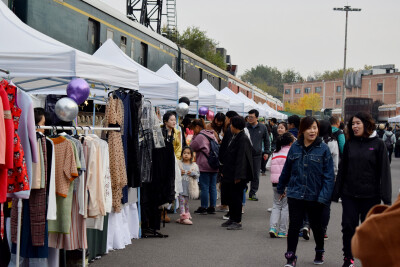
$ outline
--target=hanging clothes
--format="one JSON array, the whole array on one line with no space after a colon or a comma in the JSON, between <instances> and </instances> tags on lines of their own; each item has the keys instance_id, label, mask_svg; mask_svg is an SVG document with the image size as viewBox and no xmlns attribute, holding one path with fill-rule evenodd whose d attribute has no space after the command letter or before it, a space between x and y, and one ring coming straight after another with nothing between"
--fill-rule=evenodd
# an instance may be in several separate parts
<instances>
[{"instance_id":1,"label":"hanging clothes","mask_svg":"<svg viewBox=\"0 0 400 267\"><path fill-rule=\"evenodd\" d=\"M3 117L0 117L4 122L5 128L5 141L4 145L5 151L5 164L0 166L0 203L4 203L6 201L8 184L8 169L13 169L13 162L14 140L14 125L11 112L7 93L6 93L4 84L0 83L0 96L3 108Z\"/></svg>"},{"instance_id":2,"label":"hanging clothes","mask_svg":"<svg viewBox=\"0 0 400 267\"><path fill-rule=\"evenodd\" d=\"M115 212L120 212L121 210L122 189L127 185L126 164L121 136L121 132L115 131L108 132L109 151L110 165L110 169L112 185L112 196L113 208ZM122 131L124 126L123 119L123 105L121 99L115 99L111 96L109 99L106 109L106 122L109 127L121 127Z\"/></svg>"},{"instance_id":3,"label":"hanging clothes","mask_svg":"<svg viewBox=\"0 0 400 267\"><path fill-rule=\"evenodd\" d=\"M8 170L8 180L7 193L12 193L20 191L29 190L29 180L28 176L26 163L24 155L24 151L22 147L20 138L17 132L19 125L19 121L22 111L17 104L16 98L17 92L17 88L8 84L4 79L1 83L4 86L8 96L11 112L13 118L14 128L14 138L13 161L13 168Z\"/></svg>"}]
</instances>

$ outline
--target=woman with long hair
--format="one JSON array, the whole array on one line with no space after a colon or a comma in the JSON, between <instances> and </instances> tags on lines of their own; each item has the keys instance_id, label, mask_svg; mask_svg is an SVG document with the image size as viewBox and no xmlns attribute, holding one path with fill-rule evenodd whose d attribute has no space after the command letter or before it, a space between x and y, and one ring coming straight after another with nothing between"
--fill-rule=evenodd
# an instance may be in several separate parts
<instances>
[{"instance_id":1,"label":"woman with long hair","mask_svg":"<svg viewBox=\"0 0 400 267\"><path fill-rule=\"evenodd\" d=\"M370 114L364 112L360 112L350 118L347 125L348 133L348 139L345 144L343 152L343 157L340 163L334 194L332 200L337 201L340 197L342 200L342 222L343 244L344 260L343 267L353 266L353 257L351 249L351 240L359 223L364 221L368 212L374 205L378 204L382 201L390 206L392 193L390 166L387 151L385 144L377 135L375 128L375 122Z\"/></svg>"},{"instance_id":2,"label":"woman with long hair","mask_svg":"<svg viewBox=\"0 0 400 267\"><path fill-rule=\"evenodd\" d=\"M334 185L334 170L332 157L328 147L318 135L319 131L319 122L313 117L306 117L301 120L297 140L291 147L288 153L286 161L277 186L277 191L282 200L287 195L289 208L289 227L287 245L287 252L284 254L287 261L286 267L292 267L296 265L297 258L296 253L300 228L302 227L304 215L308 213L311 228L313 231L316 245L315 252L314 264L323 264L324 244L324 234L322 226L322 214L324 205L329 205Z\"/></svg>"},{"instance_id":3,"label":"woman with long hair","mask_svg":"<svg viewBox=\"0 0 400 267\"><path fill-rule=\"evenodd\" d=\"M199 178L201 193L200 197L201 201L201 205L194 213L203 215L208 214L215 214L215 211L217 195L216 185L217 179L218 168L214 169L209 165L208 160L209 154L211 150L211 140L217 141L213 131L205 129L205 124L203 119L196 119L191 122L190 128L194 131L194 136L190 146L196 154L196 162L199 167L200 172L200 176Z\"/></svg>"},{"instance_id":4,"label":"woman with long hair","mask_svg":"<svg viewBox=\"0 0 400 267\"><path fill-rule=\"evenodd\" d=\"M226 116L223 113L219 112L214 116L214 117L211 123L209 123L206 125L206 129L214 131L214 134L217 140L218 144L221 144L224 133L226 129L224 129Z\"/></svg>"}]
</instances>

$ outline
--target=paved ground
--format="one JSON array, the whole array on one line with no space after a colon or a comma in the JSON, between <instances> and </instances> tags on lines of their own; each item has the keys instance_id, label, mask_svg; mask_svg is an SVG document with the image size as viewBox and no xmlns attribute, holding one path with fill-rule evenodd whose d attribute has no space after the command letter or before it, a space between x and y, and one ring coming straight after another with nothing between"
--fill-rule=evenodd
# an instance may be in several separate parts
<instances>
[{"instance_id":1,"label":"paved ground","mask_svg":"<svg viewBox=\"0 0 400 267\"><path fill-rule=\"evenodd\" d=\"M283 266L285 262L284 255L286 248L286 239L271 239L268 235L270 213L267 212L267 208L272 206L272 191L268 176L261 177L259 196L260 202L247 201L246 210L243 219L243 231L229 231L219 226L223 221L221 212L214 215L193 215L194 225L190 226L180 225L176 223L168 224L160 231L170 236L164 239L149 239L133 240L133 244L123 250L111 252L107 255L91 264L92 267L111 266ZM342 260L341 229L340 225L341 217L341 205L337 203L332 203L331 221L328 230L329 239L325 244L325 266L341 266ZM314 250L315 243L312 237L308 242L300 238L298 249L298 266L313 266ZM392 168L393 192L393 199L397 198L400 186L400 159L393 159ZM192 212L199 206L199 201L190 201ZM170 217L174 221L179 217L176 213ZM361 266L358 261L357 266Z\"/></svg>"}]
</instances>

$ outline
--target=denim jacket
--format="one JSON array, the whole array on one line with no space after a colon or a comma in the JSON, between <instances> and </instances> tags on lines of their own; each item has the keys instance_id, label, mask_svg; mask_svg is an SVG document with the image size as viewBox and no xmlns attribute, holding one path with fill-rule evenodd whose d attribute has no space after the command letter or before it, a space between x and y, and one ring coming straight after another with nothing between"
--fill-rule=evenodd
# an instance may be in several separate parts
<instances>
[{"instance_id":1,"label":"denim jacket","mask_svg":"<svg viewBox=\"0 0 400 267\"><path fill-rule=\"evenodd\" d=\"M324 204L329 205L334 187L334 180L335 180L333 159L327 145L323 143L321 138L318 137L307 151L304 146L304 139L302 138L298 139L291 147L287 156L287 159L279 179L277 190L279 194L283 194L287 186L287 197L303 200L312 201L316 201Z\"/></svg>"}]
</instances>

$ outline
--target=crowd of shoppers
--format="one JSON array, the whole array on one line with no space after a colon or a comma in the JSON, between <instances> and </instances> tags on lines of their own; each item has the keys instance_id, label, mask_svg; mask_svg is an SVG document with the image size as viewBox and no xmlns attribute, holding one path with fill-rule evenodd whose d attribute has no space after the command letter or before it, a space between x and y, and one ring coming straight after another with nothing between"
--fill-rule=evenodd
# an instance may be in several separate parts
<instances>
[{"instance_id":1,"label":"crowd of shoppers","mask_svg":"<svg viewBox=\"0 0 400 267\"><path fill-rule=\"evenodd\" d=\"M398 126L393 133L392 128L380 125L377 130L370 114L360 112L353 116L344 128L338 118L333 117L328 120L321 120L308 116L301 119L295 115L289 117L287 123L271 119L267 122L258 118L259 114L257 110L250 110L246 119L231 110L225 114L218 113L212 122L206 125L203 119L193 119L187 127L194 135L189 147L184 147L181 154L181 168L185 192L179 196L181 216L177 221L182 224L192 225L188 204L189 191L187 182L199 176L201 206L194 213L203 215L216 213L217 187L217 179L220 184L221 200L221 209L229 212L223 216L227 220L220 225L230 230L241 230L243 209L246 197L246 190L250 184L248 196L250 200L258 201L257 193L260 181L260 173L265 172L265 165L270 171L270 179L273 191L273 205L270 218L269 235L273 238L287 238L286 267L296 266L297 258L297 248L299 236L309 240L311 229L315 240L315 251L314 264L324 264L325 242L328 238L327 231L330 218L330 209L331 201L342 202L343 267L352 267L354 263L352 251L352 239L360 222L364 221L372 207L382 202L387 205L391 205L391 177L390 168L391 156L400 137ZM163 120L168 130L174 128L174 117L170 115ZM218 168L212 162L212 155L218 155ZM361 235L355 242L360 247ZM171 135L177 135L175 131L168 131ZM214 144L220 145L217 152ZM176 147L174 153L181 152Z\"/></svg>"}]
</instances>

